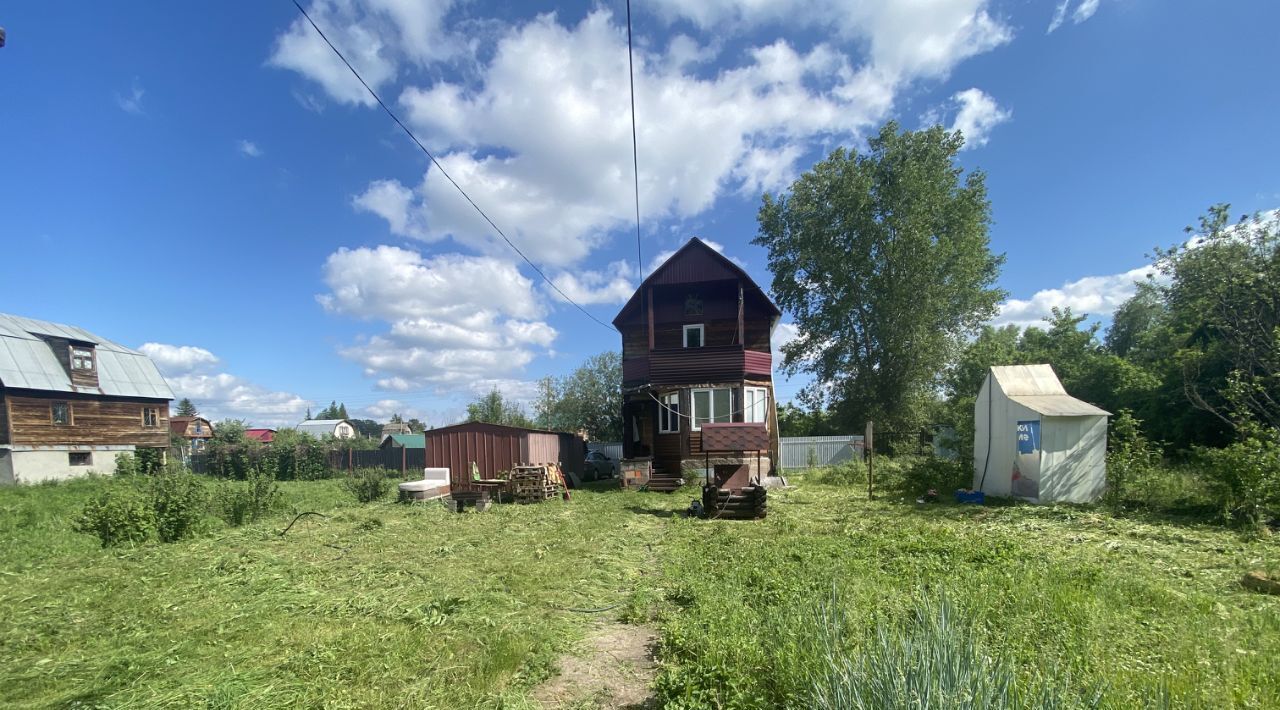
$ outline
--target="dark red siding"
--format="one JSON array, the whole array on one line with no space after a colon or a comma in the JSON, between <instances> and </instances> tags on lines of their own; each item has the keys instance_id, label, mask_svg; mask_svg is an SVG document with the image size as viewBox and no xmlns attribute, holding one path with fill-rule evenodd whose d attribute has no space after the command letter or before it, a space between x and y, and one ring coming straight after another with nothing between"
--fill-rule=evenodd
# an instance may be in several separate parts
<instances>
[{"instance_id":1,"label":"dark red siding","mask_svg":"<svg viewBox=\"0 0 1280 710\"><path fill-rule=\"evenodd\" d=\"M426 467L449 467L452 490L463 491L475 489L471 484L471 462L475 463L482 478L492 478L520 463L559 463L567 473L581 474L585 455L585 448L580 438L570 433L545 431L472 422L426 431Z\"/></svg>"},{"instance_id":2,"label":"dark red siding","mask_svg":"<svg viewBox=\"0 0 1280 710\"><path fill-rule=\"evenodd\" d=\"M638 357L623 361L623 374L624 384L643 382L656 385L694 384L741 380L749 376L768 378L771 374L771 353L746 350L741 346L729 346L713 346L652 351L645 357Z\"/></svg>"}]
</instances>

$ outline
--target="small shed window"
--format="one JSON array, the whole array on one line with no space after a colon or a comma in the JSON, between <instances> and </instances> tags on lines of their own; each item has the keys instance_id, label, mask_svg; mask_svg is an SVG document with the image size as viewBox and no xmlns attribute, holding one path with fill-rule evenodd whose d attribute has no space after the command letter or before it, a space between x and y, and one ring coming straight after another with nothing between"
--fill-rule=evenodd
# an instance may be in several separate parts
<instances>
[{"instance_id":1,"label":"small shed window","mask_svg":"<svg viewBox=\"0 0 1280 710\"><path fill-rule=\"evenodd\" d=\"M69 452L69 465L74 466L88 466L92 464L91 452Z\"/></svg>"},{"instance_id":2,"label":"small shed window","mask_svg":"<svg viewBox=\"0 0 1280 710\"><path fill-rule=\"evenodd\" d=\"M158 408L152 407L144 407L142 418L144 427L157 427L159 422L158 412Z\"/></svg>"},{"instance_id":3,"label":"small shed window","mask_svg":"<svg viewBox=\"0 0 1280 710\"><path fill-rule=\"evenodd\" d=\"M72 421L72 417L71 408L69 402L53 402L51 405L51 420L54 425L70 425Z\"/></svg>"},{"instance_id":4,"label":"small shed window","mask_svg":"<svg viewBox=\"0 0 1280 710\"><path fill-rule=\"evenodd\" d=\"M94 368L94 351L90 348L79 346L71 346L71 361L73 370L81 370L92 371Z\"/></svg>"},{"instance_id":5,"label":"small shed window","mask_svg":"<svg viewBox=\"0 0 1280 710\"><path fill-rule=\"evenodd\" d=\"M660 398L659 421L659 433L678 433L680 429L679 392L664 395Z\"/></svg>"},{"instance_id":6,"label":"small shed window","mask_svg":"<svg viewBox=\"0 0 1280 710\"><path fill-rule=\"evenodd\" d=\"M695 324L693 325L685 325L683 331L684 348L696 348L704 346L704 324Z\"/></svg>"}]
</instances>

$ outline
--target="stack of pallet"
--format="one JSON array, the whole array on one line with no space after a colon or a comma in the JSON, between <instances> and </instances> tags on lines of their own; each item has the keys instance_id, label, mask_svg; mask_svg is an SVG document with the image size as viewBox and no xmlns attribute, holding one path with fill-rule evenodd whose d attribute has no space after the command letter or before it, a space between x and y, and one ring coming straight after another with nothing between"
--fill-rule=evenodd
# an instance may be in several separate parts
<instances>
[{"instance_id":1,"label":"stack of pallet","mask_svg":"<svg viewBox=\"0 0 1280 710\"><path fill-rule=\"evenodd\" d=\"M559 474L558 467L542 464L534 465L526 464L515 466L511 471L509 480L514 499L519 503L538 503L554 498L562 492L562 478Z\"/></svg>"}]
</instances>

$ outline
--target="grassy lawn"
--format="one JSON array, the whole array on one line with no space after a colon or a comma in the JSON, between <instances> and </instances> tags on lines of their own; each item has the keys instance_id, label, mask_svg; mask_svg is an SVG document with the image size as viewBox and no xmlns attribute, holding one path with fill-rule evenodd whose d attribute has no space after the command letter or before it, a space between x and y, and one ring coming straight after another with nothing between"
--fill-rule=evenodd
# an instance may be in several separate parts
<instances>
[{"instance_id":1,"label":"grassy lawn","mask_svg":"<svg viewBox=\"0 0 1280 710\"><path fill-rule=\"evenodd\" d=\"M677 514L694 494L579 491L570 503L498 507L482 514L450 515L437 505L356 504L335 481L282 484L288 509L262 523L232 530L214 523L193 541L103 550L94 538L70 531L70 519L102 483L95 481L0 490L0 698L3 706L111 706L535 707L528 694L602 615L654 626L660 634L656 703L676 707L803 706L822 657L814 649L820 609L839 609L849 637L845 651L856 656L876 624L902 624L919 600L946 598L991 656L1006 659L1027 684L1056 683L1068 694L1102 692L1105 706L1274 707L1280 695L1280 598L1246 592L1237 583L1244 571L1280 567L1278 541L1196 524L1120 518L1099 510L1021 505L978 508L867 500L862 492L799 480L799 488L771 496L770 517L762 522L686 520ZM283 538L277 533L302 509L329 516L304 518ZM619 604L604 615L567 611Z\"/></svg>"}]
</instances>

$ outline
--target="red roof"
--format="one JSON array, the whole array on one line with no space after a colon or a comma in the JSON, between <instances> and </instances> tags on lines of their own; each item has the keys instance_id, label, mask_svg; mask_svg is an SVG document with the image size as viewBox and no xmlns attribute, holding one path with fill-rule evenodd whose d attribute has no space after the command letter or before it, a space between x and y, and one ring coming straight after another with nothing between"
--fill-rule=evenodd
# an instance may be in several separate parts
<instances>
[{"instance_id":1,"label":"red roof","mask_svg":"<svg viewBox=\"0 0 1280 710\"><path fill-rule=\"evenodd\" d=\"M274 438L275 430L264 428L258 428L254 429L246 429L245 434L248 439L258 441L264 443L271 443Z\"/></svg>"},{"instance_id":2,"label":"red roof","mask_svg":"<svg viewBox=\"0 0 1280 710\"><path fill-rule=\"evenodd\" d=\"M613 324L618 327L630 311L640 308L641 293L649 286L694 283L723 280L740 280L748 293L759 299L764 307L776 320L782 313L768 296L742 268L695 236L668 258L643 281L614 319Z\"/></svg>"}]
</instances>

